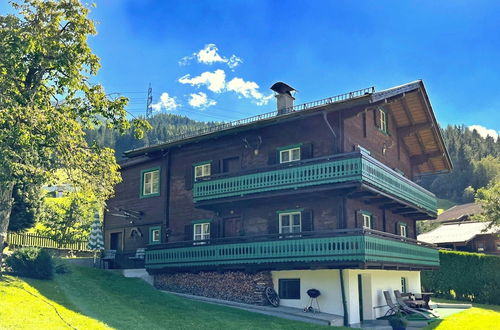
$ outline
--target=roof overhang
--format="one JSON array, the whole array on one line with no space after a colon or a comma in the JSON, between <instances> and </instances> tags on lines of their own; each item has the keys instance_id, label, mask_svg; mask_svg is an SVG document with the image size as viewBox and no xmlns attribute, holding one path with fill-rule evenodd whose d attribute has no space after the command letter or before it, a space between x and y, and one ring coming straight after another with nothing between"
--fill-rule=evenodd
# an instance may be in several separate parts
<instances>
[{"instance_id":1,"label":"roof overhang","mask_svg":"<svg viewBox=\"0 0 500 330\"><path fill-rule=\"evenodd\" d=\"M422 81L420 80L400 86L372 94L372 102L374 106L380 106L389 111L390 119L396 125L398 133L410 158L415 170L416 174L429 174L449 172L452 168L452 163L442 137L440 129L436 119L424 85Z\"/></svg>"}]
</instances>

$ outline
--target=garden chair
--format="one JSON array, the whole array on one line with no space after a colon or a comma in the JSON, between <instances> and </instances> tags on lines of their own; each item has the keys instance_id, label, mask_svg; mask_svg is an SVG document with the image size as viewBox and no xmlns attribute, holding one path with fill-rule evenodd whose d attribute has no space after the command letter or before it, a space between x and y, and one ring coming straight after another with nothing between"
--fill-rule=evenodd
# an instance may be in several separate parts
<instances>
[{"instance_id":1,"label":"garden chair","mask_svg":"<svg viewBox=\"0 0 500 330\"><path fill-rule=\"evenodd\" d=\"M136 262L139 262L144 261L145 257L145 248L138 248L134 256L129 257L129 259L134 261L134 266Z\"/></svg>"},{"instance_id":2,"label":"garden chair","mask_svg":"<svg viewBox=\"0 0 500 330\"><path fill-rule=\"evenodd\" d=\"M116 250L105 250L103 256L102 255L101 261L104 265L104 267L105 269L107 264L107 268L110 269L114 266L114 262L116 257Z\"/></svg>"},{"instance_id":3,"label":"garden chair","mask_svg":"<svg viewBox=\"0 0 500 330\"><path fill-rule=\"evenodd\" d=\"M432 318L427 314L433 314L431 315L436 316L430 311L428 311L424 312L415 308L409 306L404 300L399 290L394 290L394 294L396 298L396 301L400 308L402 310L409 314L413 313L418 314L422 316L428 320ZM423 300L422 303L426 303Z\"/></svg>"},{"instance_id":4,"label":"garden chair","mask_svg":"<svg viewBox=\"0 0 500 330\"><path fill-rule=\"evenodd\" d=\"M408 314L408 312L404 311L399 305L395 304L392 300L392 298L389 291L383 291L383 293L386 303L389 308L389 310L383 315L386 316L395 314L399 312L406 314Z\"/></svg>"}]
</instances>

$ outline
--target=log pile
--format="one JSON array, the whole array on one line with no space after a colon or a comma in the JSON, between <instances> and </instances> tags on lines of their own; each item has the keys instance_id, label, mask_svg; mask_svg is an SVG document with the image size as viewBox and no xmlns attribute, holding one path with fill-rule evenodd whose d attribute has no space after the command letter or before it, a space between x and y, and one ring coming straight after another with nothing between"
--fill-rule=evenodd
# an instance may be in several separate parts
<instances>
[{"instance_id":1,"label":"log pile","mask_svg":"<svg viewBox=\"0 0 500 330\"><path fill-rule=\"evenodd\" d=\"M273 287L271 273L267 271L260 272L252 274L241 272L229 271L231 272L203 272L197 273L155 274L155 286L159 289L175 292L195 295L244 303L262 305L268 304L263 292L266 287Z\"/></svg>"}]
</instances>

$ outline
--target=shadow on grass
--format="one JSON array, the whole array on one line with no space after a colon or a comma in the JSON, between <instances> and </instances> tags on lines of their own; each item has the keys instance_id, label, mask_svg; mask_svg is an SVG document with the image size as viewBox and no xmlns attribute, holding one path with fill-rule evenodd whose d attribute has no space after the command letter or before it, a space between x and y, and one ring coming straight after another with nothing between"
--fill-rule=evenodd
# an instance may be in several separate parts
<instances>
[{"instance_id":1,"label":"shadow on grass","mask_svg":"<svg viewBox=\"0 0 500 330\"><path fill-rule=\"evenodd\" d=\"M100 321L112 327L120 329L225 329L254 329L258 328L269 329L316 329L318 325L287 320L216 305L193 301L161 292L153 288L142 280L126 278L106 271L96 269L71 266L71 274L56 275L53 281L48 281L25 279L28 283L39 291L44 297L78 313Z\"/></svg>"}]
</instances>

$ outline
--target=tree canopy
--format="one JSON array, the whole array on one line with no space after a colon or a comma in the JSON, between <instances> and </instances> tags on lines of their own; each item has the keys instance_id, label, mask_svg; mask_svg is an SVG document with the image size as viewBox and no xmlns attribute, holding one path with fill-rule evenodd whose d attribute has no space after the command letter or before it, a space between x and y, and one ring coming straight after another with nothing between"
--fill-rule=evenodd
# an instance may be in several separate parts
<instances>
[{"instance_id":1,"label":"tree canopy","mask_svg":"<svg viewBox=\"0 0 500 330\"><path fill-rule=\"evenodd\" d=\"M125 107L128 101L125 97L110 98L100 84L93 84L92 80L100 66L98 57L93 53L88 44L88 38L96 33L94 22L88 18L89 9L77 0L26 0L10 2L17 14L0 16L0 97L0 248L2 248L11 214L14 186L19 183L35 185L50 181L55 168L63 170L74 186L92 189L102 202L113 193L113 187L120 179L113 150L87 143L85 139L85 130L103 125L123 132L133 126L136 137L140 137L150 124L142 120L127 120Z\"/></svg>"}]
</instances>

